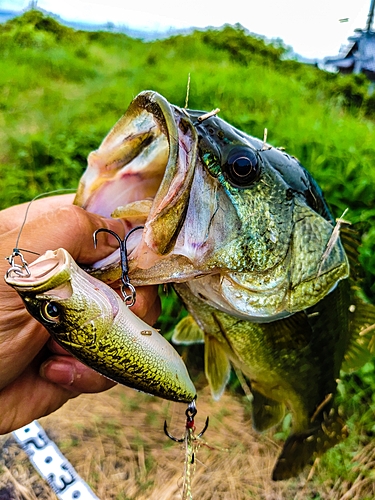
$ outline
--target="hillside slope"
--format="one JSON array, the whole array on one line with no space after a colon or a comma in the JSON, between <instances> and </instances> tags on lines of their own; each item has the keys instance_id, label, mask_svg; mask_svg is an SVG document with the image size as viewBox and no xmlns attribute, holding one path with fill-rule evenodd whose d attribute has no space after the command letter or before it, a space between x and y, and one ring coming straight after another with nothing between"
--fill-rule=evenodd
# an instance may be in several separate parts
<instances>
[{"instance_id":1,"label":"hillside slope","mask_svg":"<svg viewBox=\"0 0 375 500\"><path fill-rule=\"evenodd\" d=\"M375 259L371 251L375 242L375 190L375 135L374 122L375 96L368 95L368 84L362 76L348 77L330 74L294 61L284 60L287 50L282 44L272 45L248 35L241 26L226 26L219 30L199 31L149 43L119 34L104 32L79 32L61 25L36 10L32 10L0 26L0 119L1 161L0 182L4 187L0 208L28 199L42 192L61 187L75 187L85 165L87 154L98 146L105 134L123 113L134 96L142 90L151 89L158 91L174 104L184 106L188 74L191 78L189 107L209 110L218 106L221 110L220 116L252 135L263 137L264 128L268 128L268 139L271 144L284 147L308 168L321 185L336 217L349 207L348 217L352 222L365 221L370 223L362 253L362 261L372 277L367 279L367 290L369 294L375 271Z\"/></svg>"}]
</instances>

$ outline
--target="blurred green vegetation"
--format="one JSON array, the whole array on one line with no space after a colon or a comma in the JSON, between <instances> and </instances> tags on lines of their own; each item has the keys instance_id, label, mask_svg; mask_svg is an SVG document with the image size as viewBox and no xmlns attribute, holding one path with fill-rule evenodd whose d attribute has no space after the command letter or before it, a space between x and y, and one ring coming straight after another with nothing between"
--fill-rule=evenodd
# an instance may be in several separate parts
<instances>
[{"instance_id":1,"label":"blurred green vegetation","mask_svg":"<svg viewBox=\"0 0 375 500\"><path fill-rule=\"evenodd\" d=\"M375 153L374 140L375 94L370 94L367 80L361 75L343 77L286 59L290 50L279 41L270 44L261 39L249 36L241 26L226 26L219 30L198 31L148 43L110 32L84 32L65 27L34 9L0 26L0 138L2 146L0 153L2 194L0 208L29 199L42 192L62 187L74 188L85 167L87 154L97 147L137 93L148 88L160 92L172 103L184 106L188 73L191 77L189 107L209 110L218 106L221 110L221 117L252 135L263 137L263 129L268 128L268 141L275 146L284 147L301 161L321 185L336 217L349 207L348 220L368 223L363 239L361 260L366 270L365 288L368 295L374 296L375 257L372 251L375 241L375 190Z\"/></svg>"},{"instance_id":2,"label":"blurred green vegetation","mask_svg":"<svg viewBox=\"0 0 375 500\"><path fill-rule=\"evenodd\" d=\"M299 159L321 185L335 217L340 217L345 209L350 208L346 218L365 227L360 258L365 270L364 287L368 296L374 299L375 254L375 94L370 94L368 81L362 75L345 76L328 73L289 59L289 50L279 40L272 44L248 35L241 26L226 26L219 30L198 31L148 43L110 32L81 32L65 27L34 9L0 26L0 179L1 191L0 208L28 200L43 192L61 188L75 188L85 167L87 154L97 147L137 93L146 89L156 90L174 104L184 106L189 73L191 77L189 107L208 110L219 107L221 117L250 134L263 138L264 127L268 129L268 142L275 146L282 147ZM356 375L346 375L341 386L342 401L351 416L350 426L357 429L352 438L343 446L348 460L359 441L373 438L375 429L373 423L375 378L374 365L370 363ZM164 313L159 324L169 330L168 318L180 315L182 310L171 295L164 303ZM332 473L342 473L337 459ZM336 448L324 460L333 460ZM360 412L364 403L367 411Z\"/></svg>"}]
</instances>

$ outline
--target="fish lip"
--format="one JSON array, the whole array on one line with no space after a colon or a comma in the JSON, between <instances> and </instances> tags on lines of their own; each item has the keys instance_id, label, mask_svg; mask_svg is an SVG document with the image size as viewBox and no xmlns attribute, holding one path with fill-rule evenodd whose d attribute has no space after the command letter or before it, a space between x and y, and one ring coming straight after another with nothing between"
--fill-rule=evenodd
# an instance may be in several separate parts
<instances>
[{"instance_id":1,"label":"fish lip","mask_svg":"<svg viewBox=\"0 0 375 500\"><path fill-rule=\"evenodd\" d=\"M29 273L25 272L22 275L11 270L8 271L4 278L5 282L20 292L25 292L32 291L36 293L41 293L61 284L65 282L69 271L70 264L72 259L69 253L63 247L53 251L49 250L27 266ZM51 280L54 283L51 285Z\"/></svg>"}]
</instances>

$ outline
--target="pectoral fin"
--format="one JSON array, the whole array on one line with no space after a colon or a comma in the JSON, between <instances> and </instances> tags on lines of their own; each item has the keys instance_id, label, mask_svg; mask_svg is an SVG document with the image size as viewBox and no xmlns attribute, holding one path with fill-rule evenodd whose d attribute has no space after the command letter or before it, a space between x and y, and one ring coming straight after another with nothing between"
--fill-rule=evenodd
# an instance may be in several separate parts
<instances>
[{"instance_id":1,"label":"pectoral fin","mask_svg":"<svg viewBox=\"0 0 375 500\"><path fill-rule=\"evenodd\" d=\"M205 335L205 373L211 389L212 397L217 401L221 396L229 379L231 367L227 354L221 342L220 342L215 338L209 335Z\"/></svg>"},{"instance_id":2,"label":"pectoral fin","mask_svg":"<svg viewBox=\"0 0 375 500\"><path fill-rule=\"evenodd\" d=\"M187 345L191 344L202 343L204 342L204 334L203 330L199 327L194 318L190 314L183 318L176 326L173 333L172 338L172 342L176 344L183 344Z\"/></svg>"}]
</instances>

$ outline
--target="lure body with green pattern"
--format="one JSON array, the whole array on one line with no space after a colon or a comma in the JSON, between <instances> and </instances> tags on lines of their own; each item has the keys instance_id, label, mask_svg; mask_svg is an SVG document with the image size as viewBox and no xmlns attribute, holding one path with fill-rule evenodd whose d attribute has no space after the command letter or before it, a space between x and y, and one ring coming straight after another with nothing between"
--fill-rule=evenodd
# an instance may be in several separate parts
<instances>
[{"instance_id":1,"label":"lure body with green pattern","mask_svg":"<svg viewBox=\"0 0 375 500\"><path fill-rule=\"evenodd\" d=\"M123 302L116 292L106 285L80 269L66 250L60 249L56 251L48 251L29 266L30 276L22 276L12 273L4 279L19 293L31 315L40 321L58 343L80 360L100 373L115 381L150 394L175 401L191 402L196 394L194 386L190 379L186 368L180 356L158 331L148 325L134 314Z\"/></svg>"}]
</instances>

